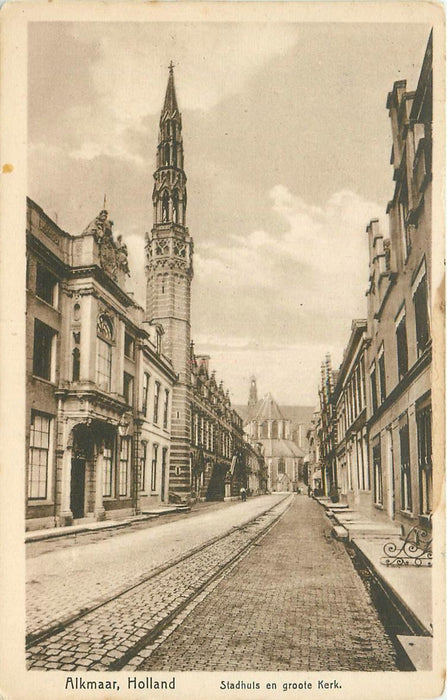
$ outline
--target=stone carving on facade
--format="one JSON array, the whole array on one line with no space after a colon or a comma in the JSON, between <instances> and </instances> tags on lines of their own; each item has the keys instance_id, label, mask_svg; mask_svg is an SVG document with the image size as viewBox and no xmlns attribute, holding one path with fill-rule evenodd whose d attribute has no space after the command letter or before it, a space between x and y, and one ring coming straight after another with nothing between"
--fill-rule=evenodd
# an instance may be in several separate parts
<instances>
[{"instance_id":1,"label":"stone carving on facade","mask_svg":"<svg viewBox=\"0 0 447 700\"><path fill-rule=\"evenodd\" d=\"M112 232L113 222L108 217L108 213L104 208L98 215L86 228L82 234L93 234L95 240L98 244L99 248L100 265L109 276L116 280L118 271L122 271L125 275L130 275L128 260L128 252L127 245L123 243L121 234L117 239L117 242L114 241Z\"/></svg>"}]
</instances>

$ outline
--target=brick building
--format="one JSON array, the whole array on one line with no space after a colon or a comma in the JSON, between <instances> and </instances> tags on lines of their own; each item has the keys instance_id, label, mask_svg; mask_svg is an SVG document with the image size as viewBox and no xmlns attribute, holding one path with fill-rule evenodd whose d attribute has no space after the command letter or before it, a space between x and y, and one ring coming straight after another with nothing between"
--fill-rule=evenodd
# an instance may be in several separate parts
<instances>
[{"instance_id":1,"label":"brick building","mask_svg":"<svg viewBox=\"0 0 447 700\"><path fill-rule=\"evenodd\" d=\"M371 341L368 353L369 392L367 396L367 409L374 506L400 522L406 530L416 522L429 523L433 503L431 428L431 322L432 173L432 36L430 36L416 91L408 91L405 80L396 81L387 99L393 142L391 157L395 184L393 198L388 204L389 236L384 237L377 220L372 220L367 228L370 256L370 274L368 292L368 331Z\"/></svg>"},{"instance_id":2,"label":"brick building","mask_svg":"<svg viewBox=\"0 0 447 700\"><path fill-rule=\"evenodd\" d=\"M416 90L408 92L405 79L395 82L387 99L392 135L391 163L393 167L394 195L388 205L389 235L385 236L376 218L367 225L369 253L369 280L367 292L367 320L354 320L350 340L337 376L332 379L328 368L324 368L320 396L320 448L324 474L331 475L343 497L372 516L381 514L400 523L405 533L415 525L430 527L433 502L431 375L432 351L431 333L432 161L432 35L430 35Z\"/></svg>"}]
</instances>

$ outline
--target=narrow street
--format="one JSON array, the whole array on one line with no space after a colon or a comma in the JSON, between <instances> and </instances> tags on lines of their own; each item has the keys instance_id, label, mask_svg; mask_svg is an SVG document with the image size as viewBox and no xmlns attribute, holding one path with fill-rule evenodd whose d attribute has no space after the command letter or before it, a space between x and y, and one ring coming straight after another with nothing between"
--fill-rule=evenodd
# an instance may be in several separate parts
<instances>
[{"instance_id":1,"label":"narrow street","mask_svg":"<svg viewBox=\"0 0 447 700\"><path fill-rule=\"evenodd\" d=\"M30 635L37 638L28 644L28 668L45 670L224 670L397 670L394 648L343 545L331 537L329 524L318 504L305 496L274 495L235 503L223 509L135 532L117 533L113 538L80 546L70 546L29 559L28 614ZM60 620L67 623L38 639L40 633Z\"/></svg>"},{"instance_id":2,"label":"narrow street","mask_svg":"<svg viewBox=\"0 0 447 700\"><path fill-rule=\"evenodd\" d=\"M316 502L304 496L297 496L285 514L257 547L252 550L191 613L175 631L141 663L138 670L235 670L368 671L398 671L392 644L384 629L343 544L330 536L330 526Z\"/></svg>"}]
</instances>

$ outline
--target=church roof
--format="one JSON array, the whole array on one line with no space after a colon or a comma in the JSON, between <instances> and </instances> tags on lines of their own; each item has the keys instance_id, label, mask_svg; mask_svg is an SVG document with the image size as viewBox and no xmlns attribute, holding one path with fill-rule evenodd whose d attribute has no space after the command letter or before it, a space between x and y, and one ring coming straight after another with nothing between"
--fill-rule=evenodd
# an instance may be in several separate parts
<instances>
[{"instance_id":1,"label":"church roof","mask_svg":"<svg viewBox=\"0 0 447 700\"><path fill-rule=\"evenodd\" d=\"M270 393L268 393L259 401L254 410L252 419L261 422L264 420L284 420L284 417L281 412L276 402Z\"/></svg>"},{"instance_id":2,"label":"church roof","mask_svg":"<svg viewBox=\"0 0 447 700\"><path fill-rule=\"evenodd\" d=\"M264 448L264 454L265 458L272 457L304 457L305 453L302 449L291 440L284 439L278 438L280 439L261 439L257 442L261 442Z\"/></svg>"},{"instance_id":3,"label":"church roof","mask_svg":"<svg viewBox=\"0 0 447 700\"><path fill-rule=\"evenodd\" d=\"M173 66L171 61L171 65L169 67L169 77L168 82L162 114L164 115L166 112L172 116L176 113L179 114L176 96L174 81Z\"/></svg>"}]
</instances>

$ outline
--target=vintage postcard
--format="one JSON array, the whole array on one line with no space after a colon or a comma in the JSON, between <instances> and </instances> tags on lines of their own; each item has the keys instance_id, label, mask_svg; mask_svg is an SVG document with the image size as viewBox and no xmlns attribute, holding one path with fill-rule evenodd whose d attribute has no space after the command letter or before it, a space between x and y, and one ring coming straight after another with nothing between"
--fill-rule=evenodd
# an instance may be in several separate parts
<instances>
[{"instance_id":1,"label":"vintage postcard","mask_svg":"<svg viewBox=\"0 0 447 700\"><path fill-rule=\"evenodd\" d=\"M442 695L445 669L444 400L444 175L445 30L443 7L430 2L359 2L50 2L8 2L1 8L1 177L0 206L1 366L1 598L0 697L15 700L87 698L118 699L430 698Z\"/></svg>"}]
</instances>

